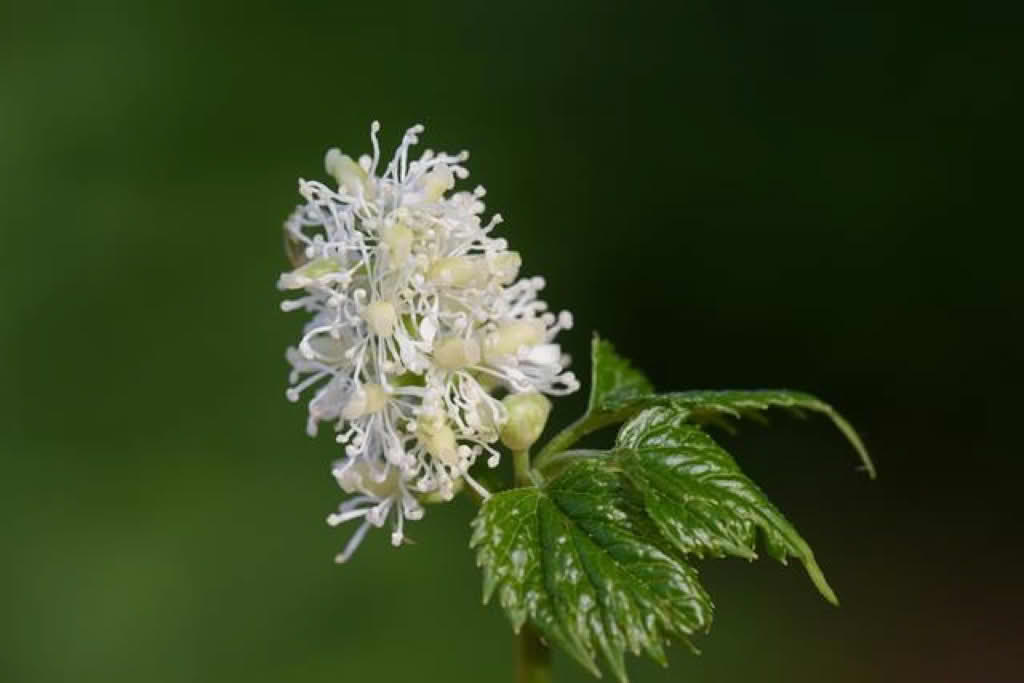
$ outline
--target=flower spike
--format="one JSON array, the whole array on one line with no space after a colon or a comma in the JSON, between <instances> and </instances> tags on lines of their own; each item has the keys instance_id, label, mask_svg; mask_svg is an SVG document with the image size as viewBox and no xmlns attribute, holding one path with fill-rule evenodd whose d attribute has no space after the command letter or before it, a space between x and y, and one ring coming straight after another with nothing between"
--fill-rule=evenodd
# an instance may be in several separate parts
<instances>
[{"instance_id":1,"label":"flower spike","mask_svg":"<svg viewBox=\"0 0 1024 683\"><path fill-rule=\"evenodd\" d=\"M482 222L484 188L458 192L454 185L468 176L466 151L455 155L428 151L413 159L410 152L425 129L420 125L408 128L391 160L382 164L377 122L372 122L370 135L373 153L355 159L334 147L325 154L324 166L333 183L299 180L299 192L304 201L285 222L286 248L294 269L281 275L278 287L299 296L282 303L283 311L303 311L310 316L296 345L285 354L292 367L287 396L293 402L308 394L307 432L315 436L320 423L332 424L344 454L332 470L341 488L352 496L327 520L331 525L363 520L337 561L347 561L370 528L391 522L394 545L402 544L405 521L422 518L421 498L449 500L466 483L485 499L489 494L468 472L482 454L490 467L497 467L501 456L496 446L510 415L502 396L543 393L562 396L580 387L554 337L573 323L570 313L551 314L539 296L544 278L518 278L522 260L504 239L491 236L502 220L500 214Z\"/></svg>"}]
</instances>

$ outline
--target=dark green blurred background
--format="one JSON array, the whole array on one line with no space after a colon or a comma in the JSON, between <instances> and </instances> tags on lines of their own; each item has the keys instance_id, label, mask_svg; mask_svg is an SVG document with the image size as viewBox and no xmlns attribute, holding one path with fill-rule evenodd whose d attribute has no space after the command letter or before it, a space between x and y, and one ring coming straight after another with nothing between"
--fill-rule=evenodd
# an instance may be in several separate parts
<instances>
[{"instance_id":1,"label":"dark green blurred background","mask_svg":"<svg viewBox=\"0 0 1024 683\"><path fill-rule=\"evenodd\" d=\"M515 645L501 614L479 608L479 579L466 544L470 503L435 508L411 530L418 543L395 552L378 532L347 567L331 563L351 529L331 530L323 519L342 497L328 473L336 446L304 436L303 409L285 402L283 348L294 340L302 318L279 312L280 223L297 201L296 177L319 177L325 148L367 151L369 122L379 118L389 147L411 123L424 122L428 146L473 152L470 167L530 272L548 277L547 300L576 313L577 328L563 338L584 375L590 332L599 329L666 389L789 386L820 393L859 425L882 474L874 484L856 470L855 455L826 424L777 418L771 431L752 424L726 443L809 539L844 604L838 611L821 601L799 568L725 560L702 565L719 613L701 658L677 649L669 671L637 661L636 681L1020 681L1021 630L1019 389L1021 276L1019 118L1021 22L996 7L897 3L345 3L0 3L0 430L0 682L510 681ZM558 681L587 680L575 664L558 658ZM582 406L577 396L555 413L563 424Z\"/></svg>"}]
</instances>

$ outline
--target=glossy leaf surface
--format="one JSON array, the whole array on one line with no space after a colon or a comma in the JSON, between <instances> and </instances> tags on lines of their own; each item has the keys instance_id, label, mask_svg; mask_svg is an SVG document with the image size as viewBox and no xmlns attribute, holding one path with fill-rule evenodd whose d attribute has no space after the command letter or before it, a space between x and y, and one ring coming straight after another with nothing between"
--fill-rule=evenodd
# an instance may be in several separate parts
<instances>
[{"instance_id":1,"label":"glossy leaf surface","mask_svg":"<svg viewBox=\"0 0 1024 683\"><path fill-rule=\"evenodd\" d=\"M696 573L665 538L644 511L643 500L617 469L604 462L580 461L544 488L523 488L496 494L486 501L474 523L473 546L477 548L478 563L484 570L484 601L496 594L517 632L528 618L550 643L557 643L597 676L597 651L620 680L626 681L624 652L644 653L664 664L664 645L669 636L681 639L710 626L712 606L709 598L698 583Z\"/></svg>"},{"instance_id":2,"label":"glossy leaf surface","mask_svg":"<svg viewBox=\"0 0 1024 683\"><path fill-rule=\"evenodd\" d=\"M861 440L851 425L828 404L808 393L790 390L764 389L760 390L690 391L661 394L648 401L646 405L670 405L685 412L691 421L699 424L712 423L721 424L717 418L756 418L763 412L774 408L786 410L802 417L808 412L826 415L843 434L858 453L865 469L871 477L875 477L875 468Z\"/></svg>"},{"instance_id":3,"label":"glossy leaf surface","mask_svg":"<svg viewBox=\"0 0 1024 683\"><path fill-rule=\"evenodd\" d=\"M537 467L543 467L548 460L569 447L583 436L603 427L623 421L645 409L656 406L674 406L694 424L711 424L731 429L727 419L760 418L761 413L770 409L783 409L795 414L817 413L827 416L844 435L857 452L868 475L875 477L875 468L860 438L850 424L828 404L808 393L781 389L708 391L701 390L655 394L653 387L644 375L618 354L610 343L595 336L592 347L592 386L587 412L579 419L556 436L542 451L537 460Z\"/></svg>"},{"instance_id":4,"label":"glossy leaf surface","mask_svg":"<svg viewBox=\"0 0 1024 683\"><path fill-rule=\"evenodd\" d=\"M730 555L751 559L755 558L758 531L769 554L784 563L789 555L798 558L823 596L835 604L836 596L827 583L807 543L754 483L744 475L732 457L701 429L688 423L688 413L672 407L655 407L643 411L624 426L619 435L613 461L642 493L647 513L663 533L682 553L718 557Z\"/></svg>"}]
</instances>

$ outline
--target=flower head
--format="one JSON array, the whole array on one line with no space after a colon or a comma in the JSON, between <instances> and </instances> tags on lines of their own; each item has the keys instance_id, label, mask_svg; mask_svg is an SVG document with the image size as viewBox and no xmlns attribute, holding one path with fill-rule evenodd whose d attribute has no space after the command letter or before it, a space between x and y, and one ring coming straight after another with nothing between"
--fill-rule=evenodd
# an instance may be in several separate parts
<instances>
[{"instance_id":1,"label":"flower head","mask_svg":"<svg viewBox=\"0 0 1024 683\"><path fill-rule=\"evenodd\" d=\"M522 258L501 238L491 236L501 216L482 222L484 188L455 192L456 181L468 178L466 151L456 155L426 151L412 161L409 154L424 128L417 125L407 130L392 159L382 167L378 141L379 123L371 125L372 153L356 160L333 148L326 153L325 168L333 183L299 180L299 192L305 200L285 222L286 242L295 269L280 276L279 287L299 294L281 305L284 311L303 310L310 316L299 342L285 354L292 367L287 397L294 402L309 394L307 431L314 436L321 421L332 424L344 451L333 472L344 492L354 495L327 519L332 525L359 518L364 520L338 561L346 561L370 527L392 520L394 544L404 539L404 521L422 517L421 496L450 499L464 482L484 496L489 495L468 472L482 454L493 468L501 458L495 446L510 415L501 395L538 392L561 396L579 388L554 337L573 323L569 312L553 315L538 297L545 281L539 277L518 279Z\"/></svg>"}]
</instances>

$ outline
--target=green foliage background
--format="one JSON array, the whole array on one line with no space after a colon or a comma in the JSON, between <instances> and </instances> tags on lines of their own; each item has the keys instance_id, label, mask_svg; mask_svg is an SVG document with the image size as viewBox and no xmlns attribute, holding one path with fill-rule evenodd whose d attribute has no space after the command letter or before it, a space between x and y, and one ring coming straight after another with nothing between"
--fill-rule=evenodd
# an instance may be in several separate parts
<instances>
[{"instance_id":1,"label":"green foliage background","mask_svg":"<svg viewBox=\"0 0 1024 683\"><path fill-rule=\"evenodd\" d=\"M419 543L396 552L378 534L342 569L330 562L346 536L322 522L340 496L328 473L333 443L304 437L302 409L284 401L284 351L301 320L279 312L280 222L296 202L295 177L319 175L325 147L366 150L369 121L379 118L391 145L409 123L425 122L430 147L472 150L470 167L530 271L548 277L547 300L576 313L577 329L564 338L585 376L590 330L597 329L663 389L787 386L813 391L841 409L862 432L881 470L874 484L857 472L849 448L823 419L801 424L784 417L722 441L808 540L844 604L838 611L816 596L799 567L708 559L700 576L717 602L716 623L697 658L676 647L668 672L639 659L629 665L636 681L1010 681L1023 594L1018 569L1020 446L1016 431L1021 303L1019 172L1020 21L997 7L898 3L247 3L8 2L0 4L0 460L0 680L17 682L509 680L515 646L498 608L480 609L480 578L467 545L472 507L465 501L435 510L410 530ZM586 673L562 656L555 664L560 681L586 681ZM583 410L583 394L555 408L561 425Z\"/></svg>"}]
</instances>

